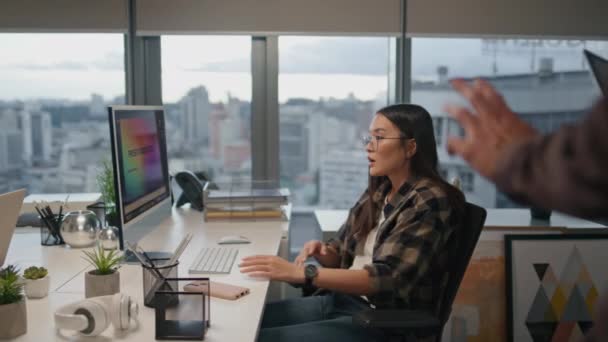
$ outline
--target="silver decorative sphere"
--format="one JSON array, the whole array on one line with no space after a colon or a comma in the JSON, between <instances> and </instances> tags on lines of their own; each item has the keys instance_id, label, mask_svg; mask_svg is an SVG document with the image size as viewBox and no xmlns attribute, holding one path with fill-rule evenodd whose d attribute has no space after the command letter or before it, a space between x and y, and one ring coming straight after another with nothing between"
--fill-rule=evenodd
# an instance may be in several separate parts
<instances>
[{"instance_id":1,"label":"silver decorative sphere","mask_svg":"<svg viewBox=\"0 0 608 342\"><path fill-rule=\"evenodd\" d=\"M74 211L66 214L63 219L61 227L61 235L66 244L75 248L91 246L96 242L97 232L100 228L100 223L96 215L92 211L86 210L82 210L80 211Z\"/></svg>"},{"instance_id":2,"label":"silver decorative sphere","mask_svg":"<svg viewBox=\"0 0 608 342\"><path fill-rule=\"evenodd\" d=\"M111 226L106 226L99 231L97 235L97 239L98 243L103 249L108 250L113 250L119 248L119 237L118 228Z\"/></svg>"}]
</instances>

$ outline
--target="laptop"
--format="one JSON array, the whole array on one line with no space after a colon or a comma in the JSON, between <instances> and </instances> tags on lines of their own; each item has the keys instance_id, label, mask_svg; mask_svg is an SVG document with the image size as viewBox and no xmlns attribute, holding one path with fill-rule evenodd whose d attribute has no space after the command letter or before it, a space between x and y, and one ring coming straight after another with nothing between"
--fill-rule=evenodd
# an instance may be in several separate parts
<instances>
[{"instance_id":1,"label":"laptop","mask_svg":"<svg viewBox=\"0 0 608 342\"><path fill-rule=\"evenodd\" d=\"M601 91L604 96L608 96L608 60L605 59L585 49L584 53L590 66L595 78L598 85Z\"/></svg>"},{"instance_id":2,"label":"laptop","mask_svg":"<svg viewBox=\"0 0 608 342\"><path fill-rule=\"evenodd\" d=\"M0 195L0 265L1 267L4 263L16 225L18 217L25 196L26 190L24 189Z\"/></svg>"}]
</instances>

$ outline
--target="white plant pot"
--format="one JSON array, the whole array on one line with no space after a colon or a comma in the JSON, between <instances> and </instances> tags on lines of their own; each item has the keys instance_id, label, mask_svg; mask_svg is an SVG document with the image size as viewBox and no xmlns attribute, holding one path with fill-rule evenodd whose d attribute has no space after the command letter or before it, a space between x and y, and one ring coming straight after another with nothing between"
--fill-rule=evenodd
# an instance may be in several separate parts
<instances>
[{"instance_id":1,"label":"white plant pot","mask_svg":"<svg viewBox=\"0 0 608 342\"><path fill-rule=\"evenodd\" d=\"M100 296L111 295L120 292L120 275L118 271L108 275L98 275L94 274L94 270L85 273L85 298L95 297Z\"/></svg>"},{"instance_id":2,"label":"white plant pot","mask_svg":"<svg viewBox=\"0 0 608 342\"><path fill-rule=\"evenodd\" d=\"M25 298L20 301L15 303L0 305L0 339L10 339L25 334L27 331L27 316L26 303Z\"/></svg>"},{"instance_id":3,"label":"white plant pot","mask_svg":"<svg viewBox=\"0 0 608 342\"><path fill-rule=\"evenodd\" d=\"M32 280L30 279L25 279L25 285L24 287L26 296L30 299L34 299L43 298L47 296L49 291L50 283L50 276L46 275L44 278Z\"/></svg>"}]
</instances>

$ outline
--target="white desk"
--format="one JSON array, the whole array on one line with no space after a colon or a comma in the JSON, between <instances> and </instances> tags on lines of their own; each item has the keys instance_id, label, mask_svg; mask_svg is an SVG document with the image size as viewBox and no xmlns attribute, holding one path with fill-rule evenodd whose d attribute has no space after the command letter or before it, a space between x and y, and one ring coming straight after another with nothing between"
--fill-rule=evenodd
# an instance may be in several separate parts
<instances>
[{"instance_id":1,"label":"white desk","mask_svg":"<svg viewBox=\"0 0 608 342\"><path fill-rule=\"evenodd\" d=\"M237 234L247 236L253 243L244 245L236 245L240 252L230 274L210 276L212 280L243 286L250 288L250 294L236 301L230 301L211 298L211 326L207 332L205 341L255 341L269 286L269 281L250 279L240 274L239 269L236 265L243 256L255 254L267 254L276 255L287 231L289 222L281 221L235 222L204 222L202 213L185 209L174 210L172 218L160 223L158 228L141 240L140 245L147 250L159 250L172 251L186 233L193 233L194 237L180 259L179 276L188 276L188 268L202 246L213 246L221 236ZM134 265L124 265L120 268L121 292L133 296L140 306L139 328L124 336L114 332L113 328L107 329L104 334L96 338L86 338L64 331L62 335L57 334L53 321L53 312L64 304L84 298L84 271L88 269L86 261L82 260L82 250L63 247L40 247L38 230L14 235L6 263L30 264L35 263L48 266L52 282L51 292L47 298L27 301L28 319L28 333L15 341L79 340L88 341L106 341L110 339L136 341L151 341L155 339L154 310L143 306L142 275L141 267Z\"/></svg>"},{"instance_id":2,"label":"white desk","mask_svg":"<svg viewBox=\"0 0 608 342\"><path fill-rule=\"evenodd\" d=\"M531 219L530 213L529 209L487 209L487 216L484 228L485 231L492 230L528 230L532 231L539 230L552 230L566 232L581 232L585 230L599 231L606 230L606 226L585 220L559 213L553 212L549 221L537 220ZM315 210L315 216L323 235L323 239L326 240L334 236L345 221L348 215L348 210Z\"/></svg>"}]
</instances>

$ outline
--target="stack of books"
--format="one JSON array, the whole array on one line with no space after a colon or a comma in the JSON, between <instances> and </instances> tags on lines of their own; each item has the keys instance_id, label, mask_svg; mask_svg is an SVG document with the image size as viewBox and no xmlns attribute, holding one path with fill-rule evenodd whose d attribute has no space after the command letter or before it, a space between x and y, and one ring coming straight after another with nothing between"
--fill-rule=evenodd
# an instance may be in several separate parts
<instances>
[{"instance_id":1,"label":"stack of books","mask_svg":"<svg viewBox=\"0 0 608 342\"><path fill-rule=\"evenodd\" d=\"M217 190L209 189L204 190L204 198L203 200L205 221L228 219L239 219L244 220L261 219L268 220L266 219L286 220L285 207L289 202L290 191L286 188L274 189L254 189L256 188L222 190L221 188Z\"/></svg>"}]
</instances>

